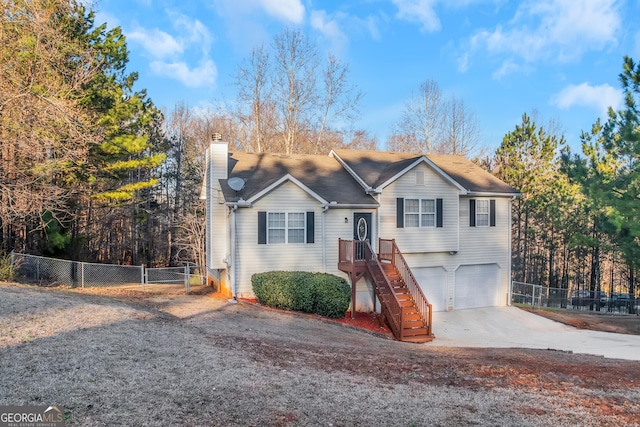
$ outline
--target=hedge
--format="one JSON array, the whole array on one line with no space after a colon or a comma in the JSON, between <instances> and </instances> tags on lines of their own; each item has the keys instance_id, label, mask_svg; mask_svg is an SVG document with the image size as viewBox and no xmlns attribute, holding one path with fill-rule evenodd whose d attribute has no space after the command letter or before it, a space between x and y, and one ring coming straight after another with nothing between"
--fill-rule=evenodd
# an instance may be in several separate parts
<instances>
[{"instance_id":1,"label":"hedge","mask_svg":"<svg viewBox=\"0 0 640 427\"><path fill-rule=\"evenodd\" d=\"M351 288L344 279L334 275L325 273L296 272L282 271L272 271L274 272L258 273L253 275L251 279L254 293L258 301L262 304L274 307L309 313L315 313L323 316L336 318L343 317L349 307L351 296Z\"/></svg>"}]
</instances>

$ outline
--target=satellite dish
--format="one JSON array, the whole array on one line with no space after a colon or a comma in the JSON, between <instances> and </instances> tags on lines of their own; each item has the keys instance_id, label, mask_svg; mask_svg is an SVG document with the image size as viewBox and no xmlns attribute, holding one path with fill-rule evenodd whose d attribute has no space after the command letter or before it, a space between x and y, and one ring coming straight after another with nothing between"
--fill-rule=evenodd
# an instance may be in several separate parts
<instances>
[{"instance_id":1,"label":"satellite dish","mask_svg":"<svg viewBox=\"0 0 640 427\"><path fill-rule=\"evenodd\" d=\"M246 183L247 182L243 179L238 177L229 178L227 182L230 188L237 192L243 189Z\"/></svg>"}]
</instances>

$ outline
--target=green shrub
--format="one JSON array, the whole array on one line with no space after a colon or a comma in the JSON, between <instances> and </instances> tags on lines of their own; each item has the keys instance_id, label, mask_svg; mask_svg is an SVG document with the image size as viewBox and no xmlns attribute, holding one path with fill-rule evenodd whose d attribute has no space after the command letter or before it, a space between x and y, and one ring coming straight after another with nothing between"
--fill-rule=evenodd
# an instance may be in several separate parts
<instances>
[{"instance_id":1,"label":"green shrub","mask_svg":"<svg viewBox=\"0 0 640 427\"><path fill-rule=\"evenodd\" d=\"M0 281L13 281L13 271L11 263L11 254L6 254L0 253Z\"/></svg>"},{"instance_id":2,"label":"green shrub","mask_svg":"<svg viewBox=\"0 0 640 427\"><path fill-rule=\"evenodd\" d=\"M259 273L252 276L252 284L254 293L258 301L262 304L278 308L310 313L315 313L328 317L343 317L349 306L351 293L351 288L344 279L334 275L323 273L297 272L274 271L274 272Z\"/></svg>"},{"instance_id":3,"label":"green shrub","mask_svg":"<svg viewBox=\"0 0 640 427\"><path fill-rule=\"evenodd\" d=\"M314 312L320 315L333 318L343 317L348 309L351 301L351 286L343 279L334 275L322 273L318 273L314 277L315 281L314 292L315 290L314 301Z\"/></svg>"}]
</instances>

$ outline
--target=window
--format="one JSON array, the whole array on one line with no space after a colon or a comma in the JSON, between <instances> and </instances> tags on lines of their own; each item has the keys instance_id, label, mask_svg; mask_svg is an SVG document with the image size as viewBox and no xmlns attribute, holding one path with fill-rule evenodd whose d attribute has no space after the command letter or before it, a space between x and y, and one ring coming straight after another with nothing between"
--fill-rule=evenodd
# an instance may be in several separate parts
<instances>
[{"instance_id":1,"label":"window","mask_svg":"<svg viewBox=\"0 0 640 427\"><path fill-rule=\"evenodd\" d=\"M288 243L305 243L305 213L288 213Z\"/></svg>"},{"instance_id":2,"label":"window","mask_svg":"<svg viewBox=\"0 0 640 427\"><path fill-rule=\"evenodd\" d=\"M286 243L286 213L268 213L268 225L267 234L269 243Z\"/></svg>"},{"instance_id":3,"label":"window","mask_svg":"<svg viewBox=\"0 0 640 427\"><path fill-rule=\"evenodd\" d=\"M396 198L396 228L413 227L423 227L421 228L435 227L439 228L443 227L443 199L439 198L435 199L412 199Z\"/></svg>"},{"instance_id":4,"label":"window","mask_svg":"<svg viewBox=\"0 0 640 427\"><path fill-rule=\"evenodd\" d=\"M405 227L436 227L436 199L405 199Z\"/></svg>"},{"instance_id":5,"label":"window","mask_svg":"<svg viewBox=\"0 0 640 427\"><path fill-rule=\"evenodd\" d=\"M480 227L484 227L489 226L489 200L476 200L476 226Z\"/></svg>"},{"instance_id":6,"label":"window","mask_svg":"<svg viewBox=\"0 0 640 427\"><path fill-rule=\"evenodd\" d=\"M315 215L313 211L303 212L274 212L258 211L258 244L267 244L300 243L313 244L315 240L315 223L314 219Z\"/></svg>"},{"instance_id":7,"label":"window","mask_svg":"<svg viewBox=\"0 0 640 427\"><path fill-rule=\"evenodd\" d=\"M492 199L469 199L469 227L496 227L496 200Z\"/></svg>"}]
</instances>

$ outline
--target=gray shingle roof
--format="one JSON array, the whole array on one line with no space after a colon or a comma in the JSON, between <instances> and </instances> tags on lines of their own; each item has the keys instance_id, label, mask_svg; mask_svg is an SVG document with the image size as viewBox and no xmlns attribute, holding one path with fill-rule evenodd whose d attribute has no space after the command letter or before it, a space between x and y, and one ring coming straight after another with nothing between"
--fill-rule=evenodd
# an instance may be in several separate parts
<instances>
[{"instance_id":1,"label":"gray shingle roof","mask_svg":"<svg viewBox=\"0 0 640 427\"><path fill-rule=\"evenodd\" d=\"M371 196L366 194L363 189L343 167L334 159L326 155L291 155L233 152L229 158L229 178L236 177L243 178L246 182L245 187L237 193L228 186L225 179L220 181L226 202L235 202L240 198L248 200L283 177L289 174L298 180L329 203L334 201L340 204L349 204L378 206L377 201Z\"/></svg>"},{"instance_id":2,"label":"gray shingle roof","mask_svg":"<svg viewBox=\"0 0 640 427\"><path fill-rule=\"evenodd\" d=\"M420 154L349 150L333 150L358 176L364 180L366 184L374 188L378 187L419 159L424 156ZM427 158L462 187L471 192L513 195L519 194L518 191L462 156L442 155L426 155Z\"/></svg>"},{"instance_id":3,"label":"gray shingle roof","mask_svg":"<svg viewBox=\"0 0 640 427\"><path fill-rule=\"evenodd\" d=\"M245 187L237 193L228 186L225 179L220 181L226 202L235 202L241 199L248 200L280 179L288 174L295 178L327 202L333 201L343 205L363 205L378 206L377 201L370 195L366 194L363 188L340 164L337 160L325 155L289 155L277 154L233 152L229 154L229 178L240 177L246 181ZM418 154L352 150L333 150L369 187L377 188L424 156ZM462 156L438 155L428 155L427 158L462 187L471 192L513 195L519 194L517 190L503 182Z\"/></svg>"}]
</instances>

